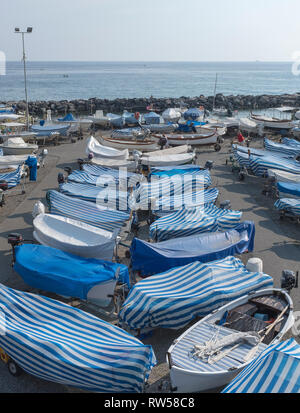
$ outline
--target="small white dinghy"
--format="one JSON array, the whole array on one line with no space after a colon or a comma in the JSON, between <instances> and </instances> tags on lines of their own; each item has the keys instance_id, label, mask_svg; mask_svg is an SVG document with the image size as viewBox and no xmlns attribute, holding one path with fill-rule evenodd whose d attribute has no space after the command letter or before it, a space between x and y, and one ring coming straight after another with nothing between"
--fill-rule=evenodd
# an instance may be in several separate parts
<instances>
[{"instance_id":1,"label":"small white dinghy","mask_svg":"<svg viewBox=\"0 0 300 413\"><path fill-rule=\"evenodd\" d=\"M142 151L154 151L158 149L158 146L156 141L152 139L143 139L145 140L139 139L127 139L121 138L123 139L107 138L101 137L100 140L103 145L107 146L112 148L125 149L131 152L135 150Z\"/></svg>"},{"instance_id":2,"label":"small white dinghy","mask_svg":"<svg viewBox=\"0 0 300 413\"><path fill-rule=\"evenodd\" d=\"M129 156L129 153L127 149L123 150L118 150L111 147L101 145L92 135L88 140L87 143L86 149L86 153L88 156L91 152L96 158L112 159L117 160L127 160Z\"/></svg>"},{"instance_id":3,"label":"small white dinghy","mask_svg":"<svg viewBox=\"0 0 300 413\"><path fill-rule=\"evenodd\" d=\"M83 222L52 214L39 214L33 221L34 231L33 233L34 237L40 244L58 249L76 255L88 258L96 258L110 261L112 260L117 239L118 230L111 232L98 228L94 227Z\"/></svg>"},{"instance_id":4,"label":"small white dinghy","mask_svg":"<svg viewBox=\"0 0 300 413\"><path fill-rule=\"evenodd\" d=\"M196 156L197 155L193 152L191 153L175 154L171 155L159 156L142 156L140 159L141 164L147 166L174 166L187 164L192 162Z\"/></svg>"},{"instance_id":5,"label":"small white dinghy","mask_svg":"<svg viewBox=\"0 0 300 413\"><path fill-rule=\"evenodd\" d=\"M8 138L4 143L0 145L0 149L2 149L3 153L3 155L20 155L27 154L29 155L33 153L38 151L38 145L25 143L25 141L20 137L15 137L13 138Z\"/></svg>"},{"instance_id":6,"label":"small white dinghy","mask_svg":"<svg viewBox=\"0 0 300 413\"><path fill-rule=\"evenodd\" d=\"M202 392L218 388L227 384L269 345L279 342L283 336L294 324L293 305L291 298L285 290L273 289L267 289L251 293L222 307L195 324L185 332L172 344L167 353L167 359L170 370L171 383L174 391L181 393Z\"/></svg>"}]
</instances>

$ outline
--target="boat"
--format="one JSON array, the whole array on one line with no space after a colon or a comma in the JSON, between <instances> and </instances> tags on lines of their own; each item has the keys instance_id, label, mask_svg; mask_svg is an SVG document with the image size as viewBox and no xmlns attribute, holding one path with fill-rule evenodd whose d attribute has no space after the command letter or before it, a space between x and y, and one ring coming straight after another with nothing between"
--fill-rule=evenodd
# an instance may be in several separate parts
<instances>
[{"instance_id":1,"label":"boat","mask_svg":"<svg viewBox=\"0 0 300 413\"><path fill-rule=\"evenodd\" d=\"M89 225L111 232L115 231L116 229L120 231L123 226L129 221L130 217L129 213L113 209L87 201L66 195L54 190L49 190L46 195L46 199L49 211L51 214L58 215L84 222Z\"/></svg>"},{"instance_id":2,"label":"boat","mask_svg":"<svg viewBox=\"0 0 300 413\"><path fill-rule=\"evenodd\" d=\"M123 150L121 149L126 149L130 152L134 151L132 150L137 150L142 152L145 151L154 151L158 149L158 146L156 140L152 139L139 140L137 139L135 140L131 139L125 140L127 139L121 139L107 138L101 137L100 140L102 144L109 147L118 149Z\"/></svg>"},{"instance_id":3,"label":"boat","mask_svg":"<svg viewBox=\"0 0 300 413\"><path fill-rule=\"evenodd\" d=\"M283 194L287 195L286 194L290 195L290 198L298 198L300 201L300 181L299 183L291 182L277 182L276 186L280 197Z\"/></svg>"},{"instance_id":4,"label":"boat","mask_svg":"<svg viewBox=\"0 0 300 413\"><path fill-rule=\"evenodd\" d=\"M123 168L127 168L129 172L130 171L135 171L137 165L135 161L125 160L112 159L108 159L97 157L95 157L90 160L88 164L92 164L98 166L115 169Z\"/></svg>"},{"instance_id":5,"label":"boat","mask_svg":"<svg viewBox=\"0 0 300 413\"><path fill-rule=\"evenodd\" d=\"M239 119L239 128L242 132L243 131L250 133L254 133L258 131L258 126L256 122L248 118L247 118L244 117Z\"/></svg>"},{"instance_id":6,"label":"boat","mask_svg":"<svg viewBox=\"0 0 300 413\"><path fill-rule=\"evenodd\" d=\"M214 205L210 204L202 207L187 210L183 209L158 219L151 224L149 230L150 238L156 242L166 241L166 240L191 236L209 232L222 231L234 228L239 224L242 216L242 212L218 208Z\"/></svg>"},{"instance_id":7,"label":"boat","mask_svg":"<svg viewBox=\"0 0 300 413\"><path fill-rule=\"evenodd\" d=\"M91 127L93 123L92 119L87 118L83 118L77 119L70 113L69 113L63 118L58 118L57 121L59 123L66 123L70 124L69 132L87 132Z\"/></svg>"},{"instance_id":8,"label":"boat","mask_svg":"<svg viewBox=\"0 0 300 413\"><path fill-rule=\"evenodd\" d=\"M139 127L135 127L131 128L115 129L111 134L111 138L118 139L131 139L135 140L138 138L144 138L145 136L146 129L143 129Z\"/></svg>"},{"instance_id":9,"label":"boat","mask_svg":"<svg viewBox=\"0 0 300 413\"><path fill-rule=\"evenodd\" d=\"M271 139L264 138L264 145L266 150L272 152L277 153L281 156L286 155L293 157L297 157L300 153L300 145L298 146L294 146L288 145L281 143L277 143L270 140Z\"/></svg>"},{"instance_id":10,"label":"boat","mask_svg":"<svg viewBox=\"0 0 300 413\"><path fill-rule=\"evenodd\" d=\"M29 154L27 155L34 153L38 151L38 145L25 143L25 142L21 137L18 137L14 138L8 138L4 143L0 145L0 149L2 149L4 155L18 155Z\"/></svg>"},{"instance_id":11,"label":"boat","mask_svg":"<svg viewBox=\"0 0 300 413\"><path fill-rule=\"evenodd\" d=\"M145 130L150 130L151 133L171 133L175 131L178 127L178 124L176 123L163 123L159 124L151 124L143 126L141 127Z\"/></svg>"},{"instance_id":12,"label":"boat","mask_svg":"<svg viewBox=\"0 0 300 413\"><path fill-rule=\"evenodd\" d=\"M68 196L80 199L86 201L95 203L98 206L103 206L112 209L125 212L129 212L128 197L128 191L123 191L118 189L115 183L110 181L107 187L98 187L94 185L70 182L64 183L60 185L60 192Z\"/></svg>"},{"instance_id":13,"label":"boat","mask_svg":"<svg viewBox=\"0 0 300 413\"><path fill-rule=\"evenodd\" d=\"M114 249L116 244L118 231L110 232L67 217L51 214L39 214L33 221L34 230L33 235L38 242L43 245L59 249L66 252L88 258L97 258L111 261L114 254Z\"/></svg>"},{"instance_id":14,"label":"boat","mask_svg":"<svg viewBox=\"0 0 300 413\"><path fill-rule=\"evenodd\" d=\"M91 152L96 158L101 158L111 160L127 160L129 156L129 154L128 149L122 150L118 150L113 148L109 146L104 146L99 143L92 135L87 141L86 148L86 153L88 156Z\"/></svg>"},{"instance_id":15,"label":"boat","mask_svg":"<svg viewBox=\"0 0 300 413\"><path fill-rule=\"evenodd\" d=\"M203 118L204 114L204 109L202 110L197 109L199 108L191 108L189 109L183 113L183 116L185 120L188 120L197 121L201 118Z\"/></svg>"},{"instance_id":16,"label":"boat","mask_svg":"<svg viewBox=\"0 0 300 413\"><path fill-rule=\"evenodd\" d=\"M191 163L195 158L196 154L193 152L189 153L183 153L167 155L161 156L162 155L148 156L142 156L140 159L141 164L147 166L167 166L171 165L174 166L179 165L183 165L189 163Z\"/></svg>"},{"instance_id":17,"label":"boat","mask_svg":"<svg viewBox=\"0 0 300 413\"><path fill-rule=\"evenodd\" d=\"M231 302L213 312L195 324L174 341L167 353L167 360L169 364L172 388L179 393L202 392L225 386L239 373L244 369L271 344L277 344L290 329L294 323L292 300L286 291L273 288L253 291Z\"/></svg>"},{"instance_id":18,"label":"boat","mask_svg":"<svg viewBox=\"0 0 300 413\"><path fill-rule=\"evenodd\" d=\"M0 182L5 183L6 186L7 184L7 189L10 189L20 184L21 180L24 175L24 169L23 165L19 165L16 169L11 168L3 169L2 170L0 166Z\"/></svg>"},{"instance_id":19,"label":"boat","mask_svg":"<svg viewBox=\"0 0 300 413\"><path fill-rule=\"evenodd\" d=\"M130 248L131 264L131 268L141 276L148 276L170 270L197 261L205 263L225 258L229 256L240 255L246 252L252 252L254 247L255 227L253 222L243 222L232 229L222 232L205 232L201 234L173 238L173 239L156 243L152 243L134 238Z\"/></svg>"},{"instance_id":20,"label":"boat","mask_svg":"<svg viewBox=\"0 0 300 413\"><path fill-rule=\"evenodd\" d=\"M213 126L209 124L199 126L195 125L195 128L198 134L204 134L209 132L213 133L213 132L217 134L218 136L222 136L226 135L227 131L227 127Z\"/></svg>"},{"instance_id":21,"label":"boat","mask_svg":"<svg viewBox=\"0 0 300 413\"><path fill-rule=\"evenodd\" d=\"M154 112L151 112L144 114L143 117L144 120L147 125L156 125L161 123L161 116L158 114Z\"/></svg>"},{"instance_id":22,"label":"boat","mask_svg":"<svg viewBox=\"0 0 300 413\"><path fill-rule=\"evenodd\" d=\"M180 145L189 145L193 146L204 145L213 145L218 143L218 140L219 136L216 130L211 131L211 133L209 130L202 134L185 134L179 135L173 134L165 135L165 136L168 140L168 144L171 145L175 146ZM162 136L163 135L152 135L155 139L159 140Z\"/></svg>"},{"instance_id":23,"label":"boat","mask_svg":"<svg viewBox=\"0 0 300 413\"><path fill-rule=\"evenodd\" d=\"M215 106L216 98L217 82L218 78L218 74L216 73L215 85L214 90L213 105L211 113L214 115L221 117L226 116L228 112L228 110L227 109L222 107L220 108L216 108Z\"/></svg>"},{"instance_id":24,"label":"boat","mask_svg":"<svg viewBox=\"0 0 300 413\"><path fill-rule=\"evenodd\" d=\"M135 393L144 391L145 385L152 368L156 362L152 347L144 345L140 341L121 329L91 314L69 305L40 295L19 291L0 285L1 318L5 321L5 334L0 334L0 346L3 359L7 360L9 369L12 362L16 368L12 369L12 373L16 373L17 366L33 376L41 379L87 390L96 392Z\"/></svg>"},{"instance_id":25,"label":"boat","mask_svg":"<svg viewBox=\"0 0 300 413\"><path fill-rule=\"evenodd\" d=\"M58 249L36 244L24 244L15 247L15 258L14 269L22 278L27 285L40 290L54 293L66 297L72 297L92 302L102 307L106 307L110 304L117 282L125 284L130 288L128 268L124 265L93 258L86 258L64 252Z\"/></svg>"},{"instance_id":26,"label":"boat","mask_svg":"<svg viewBox=\"0 0 300 413\"><path fill-rule=\"evenodd\" d=\"M292 173L274 169L268 169L268 177L274 177L274 178L277 182L296 183L300 184L300 175Z\"/></svg>"},{"instance_id":27,"label":"boat","mask_svg":"<svg viewBox=\"0 0 300 413\"><path fill-rule=\"evenodd\" d=\"M222 390L222 393L236 393L241 394L246 393L257 394L255 393L268 394L276 393L293 394L300 393L300 346L292 337L291 339L268 346L248 367L240 372L226 388Z\"/></svg>"},{"instance_id":28,"label":"boat","mask_svg":"<svg viewBox=\"0 0 300 413\"><path fill-rule=\"evenodd\" d=\"M253 121L257 123L257 125L261 125L267 128L284 130L287 129L287 130L292 129L296 126L297 126L294 120L286 120L265 116L251 113L250 118Z\"/></svg>"},{"instance_id":29,"label":"boat","mask_svg":"<svg viewBox=\"0 0 300 413\"><path fill-rule=\"evenodd\" d=\"M110 126L110 119L109 117L104 115L103 110L96 110L95 114L91 116L88 116L87 119L91 121L94 124L98 126L105 127L107 127L106 128Z\"/></svg>"},{"instance_id":30,"label":"boat","mask_svg":"<svg viewBox=\"0 0 300 413\"><path fill-rule=\"evenodd\" d=\"M181 329L196 318L206 316L226 304L256 290L273 287L273 278L261 272L251 272L247 270L242 261L234 257L230 256L224 259L207 263L202 263L198 261L151 276L136 283L131 289L127 298L123 304L119 316L120 320L132 330L148 331L156 328ZM196 390L191 379L186 378L182 383L186 385L182 392ZM187 350L182 356L182 366L189 357ZM178 383L174 383L173 387L178 386L178 391L182 390ZM194 359L190 359L191 364Z\"/></svg>"},{"instance_id":31,"label":"boat","mask_svg":"<svg viewBox=\"0 0 300 413\"><path fill-rule=\"evenodd\" d=\"M166 156L171 155L184 154L189 152L193 152L191 151L191 147L187 145L182 145L170 148L169 148L151 152L149 153L145 153L144 152L143 157L147 157Z\"/></svg>"},{"instance_id":32,"label":"boat","mask_svg":"<svg viewBox=\"0 0 300 413\"><path fill-rule=\"evenodd\" d=\"M165 122L169 122L176 123L181 119L182 115L182 114L181 110L174 108L168 108L170 109L166 109L162 114L162 118L163 118Z\"/></svg>"},{"instance_id":33,"label":"boat","mask_svg":"<svg viewBox=\"0 0 300 413\"><path fill-rule=\"evenodd\" d=\"M147 181L146 177L142 174L133 173L126 170L109 168L107 167L103 167L99 165L87 164L82 164L82 170L90 175L98 177L106 177L108 180L113 181L117 184L122 185L125 181L128 185L129 188L136 186L141 183Z\"/></svg>"},{"instance_id":34,"label":"boat","mask_svg":"<svg viewBox=\"0 0 300 413\"><path fill-rule=\"evenodd\" d=\"M61 134L59 135L65 136L70 128L70 124L64 125L59 125L54 123L52 124L47 123L43 125L45 126L39 125L33 125L31 126L31 130L37 134L37 136L44 137L51 136L51 134L56 133Z\"/></svg>"},{"instance_id":35,"label":"boat","mask_svg":"<svg viewBox=\"0 0 300 413\"><path fill-rule=\"evenodd\" d=\"M290 215L297 218L300 218L300 200L296 198L283 198L279 199L275 202L274 207L284 215Z\"/></svg>"},{"instance_id":36,"label":"boat","mask_svg":"<svg viewBox=\"0 0 300 413\"><path fill-rule=\"evenodd\" d=\"M14 155L0 156L0 169L4 169L9 168L15 169L19 166L24 164L28 158L28 154L26 155Z\"/></svg>"}]
</instances>

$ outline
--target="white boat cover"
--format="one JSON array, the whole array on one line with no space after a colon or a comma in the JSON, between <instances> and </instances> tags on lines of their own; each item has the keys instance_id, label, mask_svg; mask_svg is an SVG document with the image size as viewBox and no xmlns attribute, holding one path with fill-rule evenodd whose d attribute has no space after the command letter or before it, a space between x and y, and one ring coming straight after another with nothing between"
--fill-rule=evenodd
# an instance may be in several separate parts
<instances>
[{"instance_id":1,"label":"white boat cover","mask_svg":"<svg viewBox=\"0 0 300 413\"><path fill-rule=\"evenodd\" d=\"M256 131L258 127L256 122L248 118L240 118L239 121L239 127L241 130L252 131Z\"/></svg>"},{"instance_id":2,"label":"white boat cover","mask_svg":"<svg viewBox=\"0 0 300 413\"><path fill-rule=\"evenodd\" d=\"M108 159L109 160L127 160L129 156L129 153L127 149L125 150L117 150L117 149L106 146L101 145L92 135L88 140L87 142L86 149L86 154L93 153L95 157L100 158Z\"/></svg>"},{"instance_id":3,"label":"white boat cover","mask_svg":"<svg viewBox=\"0 0 300 413\"><path fill-rule=\"evenodd\" d=\"M221 393L261 393L265 394L278 393L285 393L287 394L300 393L300 346L293 338L289 340L275 344L269 346L243 370L237 375L234 379Z\"/></svg>"},{"instance_id":4,"label":"white boat cover","mask_svg":"<svg viewBox=\"0 0 300 413\"><path fill-rule=\"evenodd\" d=\"M52 190L48 190L46 197L49 211L55 215L59 215L84 222L90 225L112 232L116 229L120 230L123 225L129 220L130 216L128 213L108 208L95 203L86 201L69 196L67 196L59 192Z\"/></svg>"},{"instance_id":5,"label":"white boat cover","mask_svg":"<svg viewBox=\"0 0 300 413\"><path fill-rule=\"evenodd\" d=\"M268 176L271 177L275 177L275 178L277 182L296 183L300 183L300 176L299 174L295 174L279 170L273 169L269 169L268 172Z\"/></svg>"},{"instance_id":6,"label":"white boat cover","mask_svg":"<svg viewBox=\"0 0 300 413\"><path fill-rule=\"evenodd\" d=\"M158 241L165 241L174 238L186 237L188 236L210 232L221 231L231 229L237 226L241 220L242 212L222 209L218 208L213 204L209 204L204 206L188 210L184 209L178 211L167 215L167 216L160 218L150 225L149 231L151 239Z\"/></svg>"},{"instance_id":7,"label":"white boat cover","mask_svg":"<svg viewBox=\"0 0 300 413\"><path fill-rule=\"evenodd\" d=\"M176 122L181 118L182 114L179 109L174 108L170 108L166 110L162 113L162 118L166 121Z\"/></svg>"},{"instance_id":8,"label":"white boat cover","mask_svg":"<svg viewBox=\"0 0 300 413\"><path fill-rule=\"evenodd\" d=\"M195 153L183 153L179 154L160 156L154 156L150 155L145 157L144 154L140 159L142 165L151 166L157 166L182 165L187 163L191 163L195 157Z\"/></svg>"},{"instance_id":9,"label":"white boat cover","mask_svg":"<svg viewBox=\"0 0 300 413\"><path fill-rule=\"evenodd\" d=\"M24 154L26 155L16 155L0 156L0 167L4 168L15 167L15 168L25 163L25 162L28 158L28 154Z\"/></svg>"},{"instance_id":10,"label":"white boat cover","mask_svg":"<svg viewBox=\"0 0 300 413\"><path fill-rule=\"evenodd\" d=\"M127 393L142 392L144 388L144 380L148 379L151 369L156 363L155 357L151 346L146 346L123 330L93 315L58 301L38 295L19 291L0 285L0 300L1 306L0 331L5 331L5 334L0 334L0 347L23 369L28 373L42 379L97 392Z\"/></svg>"},{"instance_id":11,"label":"white boat cover","mask_svg":"<svg viewBox=\"0 0 300 413\"><path fill-rule=\"evenodd\" d=\"M184 154L189 152L190 147L187 145L182 145L175 147L161 150L150 152L152 153L145 153L144 152L143 157L154 157L170 155Z\"/></svg>"},{"instance_id":12,"label":"white boat cover","mask_svg":"<svg viewBox=\"0 0 300 413\"><path fill-rule=\"evenodd\" d=\"M182 328L196 317L203 317L215 310L235 299L242 297L251 291L266 288L273 286L273 279L268 275L261 273L250 273L239 259L231 257L205 264L195 262L182 267L175 268L164 273L152 276L135 284L128 296L121 309L119 318L132 329L155 328L159 327L177 329Z\"/></svg>"},{"instance_id":13,"label":"white boat cover","mask_svg":"<svg viewBox=\"0 0 300 413\"><path fill-rule=\"evenodd\" d=\"M65 217L52 214L40 214L33 220L34 232L34 236L38 242L49 247L56 248L66 252L88 258L96 258L111 261L113 257L118 230L111 232L98 228L92 226L80 221Z\"/></svg>"}]
</instances>

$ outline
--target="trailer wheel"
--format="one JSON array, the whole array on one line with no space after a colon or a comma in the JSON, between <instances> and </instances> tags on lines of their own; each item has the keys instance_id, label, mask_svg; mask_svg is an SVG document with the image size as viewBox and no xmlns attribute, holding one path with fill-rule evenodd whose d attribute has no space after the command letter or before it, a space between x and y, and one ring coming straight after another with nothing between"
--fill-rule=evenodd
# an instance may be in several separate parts
<instances>
[{"instance_id":1,"label":"trailer wheel","mask_svg":"<svg viewBox=\"0 0 300 413\"><path fill-rule=\"evenodd\" d=\"M239 179L240 181L244 181L245 179L245 175L243 173L239 173Z\"/></svg>"},{"instance_id":2,"label":"trailer wheel","mask_svg":"<svg viewBox=\"0 0 300 413\"><path fill-rule=\"evenodd\" d=\"M217 152L219 152L221 149L221 145L219 144L215 144L214 146L214 150Z\"/></svg>"},{"instance_id":3,"label":"trailer wheel","mask_svg":"<svg viewBox=\"0 0 300 413\"><path fill-rule=\"evenodd\" d=\"M9 360L8 364L7 365L9 373L13 376L16 377L20 376L22 374L22 370L13 360Z\"/></svg>"}]
</instances>

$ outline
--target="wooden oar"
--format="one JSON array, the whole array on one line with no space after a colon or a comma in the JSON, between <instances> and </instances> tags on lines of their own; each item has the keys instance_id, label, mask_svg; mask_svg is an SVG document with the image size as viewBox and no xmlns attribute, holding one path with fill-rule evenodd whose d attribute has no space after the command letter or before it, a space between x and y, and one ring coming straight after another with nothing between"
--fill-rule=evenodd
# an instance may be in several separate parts
<instances>
[{"instance_id":1,"label":"wooden oar","mask_svg":"<svg viewBox=\"0 0 300 413\"><path fill-rule=\"evenodd\" d=\"M284 309L279 315L275 321L267 328L265 333L261 339L259 341L249 352L245 357L243 362L247 362L252 359L255 355L260 345L266 337L277 324L281 321L282 321L283 316L288 309L289 307L289 305L284 308ZM263 330L258 333L261 333L265 330Z\"/></svg>"}]
</instances>

